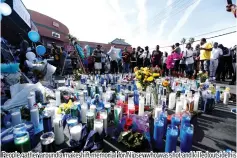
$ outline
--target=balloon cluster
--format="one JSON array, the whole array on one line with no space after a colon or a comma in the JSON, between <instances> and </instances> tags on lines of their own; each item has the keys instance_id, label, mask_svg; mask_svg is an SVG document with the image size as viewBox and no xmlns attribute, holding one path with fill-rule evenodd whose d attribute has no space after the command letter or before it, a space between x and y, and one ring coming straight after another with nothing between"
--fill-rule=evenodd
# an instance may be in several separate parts
<instances>
[{"instance_id":1,"label":"balloon cluster","mask_svg":"<svg viewBox=\"0 0 237 158\"><path fill-rule=\"evenodd\" d=\"M12 9L11 8L7 3L3 3L5 2L5 0L1 0L0 5L0 22L2 19L2 14L4 16L8 16L12 13Z\"/></svg>"},{"instance_id":2,"label":"balloon cluster","mask_svg":"<svg viewBox=\"0 0 237 158\"><path fill-rule=\"evenodd\" d=\"M38 32L36 31L31 30L31 31L28 32L28 36L31 41L34 42L38 42L40 40L40 36ZM42 45L38 45L36 48L36 50L37 54L41 56L45 54L46 50L46 48Z\"/></svg>"}]
</instances>

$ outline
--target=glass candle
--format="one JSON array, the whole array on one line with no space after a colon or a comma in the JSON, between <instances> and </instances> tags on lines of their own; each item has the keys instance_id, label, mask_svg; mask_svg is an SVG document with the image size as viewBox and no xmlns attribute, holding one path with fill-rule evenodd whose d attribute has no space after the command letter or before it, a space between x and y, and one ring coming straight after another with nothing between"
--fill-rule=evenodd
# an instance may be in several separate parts
<instances>
[{"instance_id":1,"label":"glass candle","mask_svg":"<svg viewBox=\"0 0 237 158\"><path fill-rule=\"evenodd\" d=\"M43 124L44 132L46 133L47 132L51 132L52 130L52 124L51 117L50 113L46 111L43 116Z\"/></svg>"},{"instance_id":2,"label":"glass candle","mask_svg":"<svg viewBox=\"0 0 237 158\"><path fill-rule=\"evenodd\" d=\"M111 111L111 103L107 102L106 102L104 106L106 111L107 111L107 113L108 115Z\"/></svg>"},{"instance_id":3,"label":"glass candle","mask_svg":"<svg viewBox=\"0 0 237 158\"><path fill-rule=\"evenodd\" d=\"M182 137L180 146L181 152L190 152L192 148L193 135L194 131L193 125L189 124L190 125L186 124L185 124L182 129L183 130L182 134L183 132L183 136Z\"/></svg>"},{"instance_id":4,"label":"glass candle","mask_svg":"<svg viewBox=\"0 0 237 158\"><path fill-rule=\"evenodd\" d=\"M36 108L32 108L30 111L31 121L34 125L35 128L39 126L39 112L38 107L34 107Z\"/></svg>"},{"instance_id":5,"label":"glass candle","mask_svg":"<svg viewBox=\"0 0 237 158\"><path fill-rule=\"evenodd\" d=\"M169 125L168 124L167 130L166 137L165 152L174 152L172 151L176 152L176 148L178 135L178 128L177 126Z\"/></svg>"},{"instance_id":6,"label":"glass candle","mask_svg":"<svg viewBox=\"0 0 237 158\"><path fill-rule=\"evenodd\" d=\"M198 109L199 104L200 96L199 92L196 92L194 95L194 111L197 111Z\"/></svg>"},{"instance_id":7,"label":"glass candle","mask_svg":"<svg viewBox=\"0 0 237 158\"><path fill-rule=\"evenodd\" d=\"M169 98L168 109L174 109L176 100L176 93L173 92L169 94Z\"/></svg>"},{"instance_id":8,"label":"glass candle","mask_svg":"<svg viewBox=\"0 0 237 158\"><path fill-rule=\"evenodd\" d=\"M94 114L95 119L96 117L96 105L92 104L91 106L90 104L90 112L91 110Z\"/></svg>"},{"instance_id":9,"label":"glass candle","mask_svg":"<svg viewBox=\"0 0 237 158\"><path fill-rule=\"evenodd\" d=\"M139 99L139 109L138 114L139 116L143 116L144 114L144 101L145 99L142 95Z\"/></svg>"},{"instance_id":10,"label":"glass candle","mask_svg":"<svg viewBox=\"0 0 237 158\"><path fill-rule=\"evenodd\" d=\"M162 149L163 143L163 138L162 140L164 133L164 119L162 119L156 118L154 121L154 132L153 136L155 143L155 147L158 149Z\"/></svg>"},{"instance_id":11,"label":"glass candle","mask_svg":"<svg viewBox=\"0 0 237 158\"><path fill-rule=\"evenodd\" d=\"M154 118L159 118L160 114L162 111L162 106L159 106L155 108L155 113Z\"/></svg>"},{"instance_id":12,"label":"glass candle","mask_svg":"<svg viewBox=\"0 0 237 158\"><path fill-rule=\"evenodd\" d=\"M78 120L77 117L70 117L66 120L68 127L72 127L78 124Z\"/></svg>"},{"instance_id":13,"label":"glass candle","mask_svg":"<svg viewBox=\"0 0 237 158\"><path fill-rule=\"evenodd\" d=\"M122 115L122 110L121 106L116 105L114 108L114 120L115 126L118 126L120 120Z\"/></svg>"},{"instance_id":14,"label":"glass candle","mask_svg":"<svg viewBox=\"0 0 237 158\"><path fill-rule=\"evenodd\" d=\"M16 111L16 112L11 113L11 118L13 127L14 126L20 124L22 122L21 119L21 115L20 111Z\"/></svg>"},{"instance_id":15,"label":"glass candle","mask_svg":"<svg viewBox=\"0 0 237 158\"><path fill-rule=\"evenodd\" d=\"M60 91L56 90L55 92L56 102L56 106L59 106L61 103L61 96Z\"/></svg>"},{"instance_id":16,"label":"glass candle","mask_svg":"<svg viewBox=\"0 0 237 158\"><path fill-rule=\"evenodd\" d=\"M63 125L62 116L57 116L53 121L54 132L55 136L55 144L58 145L62 144L64 141L64 132Z\"/></svg>"},{"instance_id":17,"label":"glass candle","mask_svg":"<svg viewBox=\"0 0 237 158\"><path fill-rule=\"evenodd\" d=\"M26 125L23 123L21 124L19 124L13 127L14 143L18 152L27 152L31 150L31 145L30 141L29 134L26 129Z\"/></svg>"},{"instance_id":18,"label":"glass candle","mask_svg":"<svg viewBox=\"0 0 237 158\"><path fill-rule=\"evenodd\" d=\"M28 96L27 99L28 103L28 107L30 110L32 106L33 107L35 103L35 99L34 96Z\"/></svg>"},{"instance_id":19,"label":"glass candle","mask_svg":"<svg viewBox=\"0 0 237 158\"><path fill-rule=\"evenodd\" d=\"M81 107L81 111L80 115L81 117L81 121L82 123L86 123L87 122L87 118L86 114L87 116L88 106L86 102L84 102Z\"/></svg>"},{"instance_id":20,"label":"glass candle","mask_svg":"<svg viewBox=\"0 0 237 158\"><path fill-rule=\"evenodd\" d=\"M176 102L176 108L175 113L177 114L181 113L183 105L183 103L179 98Z\"/></svg>"},{"instance_id":21,"label":"glass candle","mask_svg":"<svg viewBox=\"0 0 237 158\"><path fill-rule=\"evenodd\" d=\"M103 121L103 127L106 134L107 134L107 129L108 119L108 115L106 110L101 110L100 113L100 119L104 120Z\"/></svg>"},{"instance_id":22,"label":"glass candle","mask_svg":"<svg viewBox=\"0 0 237 158\"><path fill-rule=\"evenodd\" d=\"M94 125L94 112L90 110L89 110L86 115L87 117L87 129L89 133L92 129L93 131Z\"/></svg>"},{"instance_id":23,"label":"glass candle","mask_svg":"<svg viewBox=\"0 0 237 158\"><path fill-rule=\"evenodd\" d=\"M53 132L48 132L43 134L42 134L40 138L42 152L55 152L55 136Z\"/></svg>"},{"instance_id":24,"label":"glass candle","mask_svg":"<svg viewBox=\"0 0 237 158\"><path fill-rule=\"evenodd\" d=\"M171 118L171 125L179 127L180 123L181 119L180 121L180 115L174 114L173 114Z\"/></svg>"},{"instance_id":25,"label":"glass candle","mask_svg":"<svg viewBox=\"0 0 237 158\"><path fill-rule=\"evenodd\" d=\"M82 126L83 125L80 124L76 125L70 128L70 131L71 139L75 141L80 141L81 140Z\"/></svg>"},{"instance_id":26,"label":"glass candle","mask_svg":"<svg viewBox=\"0 0 237 158\"><path fill-rule=\"evenodd\" d=\"M94 122L94 130L100 134L101 135L103 131L103 120L101 119L95 119Z\"/></svg>"},{"instance_id":27,"label":"glass candle","mask_svg":"<svg viewBox=\"0 0 237 158\"><path fill-rule=\"evenodd\" d=\"M164 120L164 127L163 138L165 136L167 129L167 112L162 112L161 111L160 116L159 118Z\"/></svg>"},{"instance_id":28,"label":"glass candle","mask_svg":"<svg viewBox=\"0 0 237 158\"><path fill-rule=\"evenodd\" d=\"M216 102L220 102L220 86L216 86L216 91L215 98Z\"/></svg>"}]
</instances>

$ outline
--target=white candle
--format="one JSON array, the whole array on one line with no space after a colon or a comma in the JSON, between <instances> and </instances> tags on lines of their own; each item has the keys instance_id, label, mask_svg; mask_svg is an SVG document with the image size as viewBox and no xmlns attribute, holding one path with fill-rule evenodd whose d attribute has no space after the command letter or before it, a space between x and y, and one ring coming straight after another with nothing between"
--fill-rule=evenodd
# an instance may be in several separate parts
<instances>
[{"instance_id":1,"label":"white candle","mask_svg":"<svg viewBox=\"0 0 237 158\"><path fill-rule=\"evenodd\" d=\"M151 103L151 93L147 92L146 93L146 105L150 105Z\"/></svg>"},{"instance_id":2,"label":"white candle","mask_svg":"<svg viewBox=\"0 0 237 158\"><path fill-rule=\"evenodd\" d=\"M30 96L33 96L33 102L35 105L36 101L36 97L35 92L30 92Z\"/></svg>"},{"instance_id":3,"label":"white candle","mask_svg":"<svg viewBox=\"0 0 237 158\"><path fill-rule=\"evenodd\" d=\"M107 132L107 128L108 120L107 119L108 115L106 110L102 110L101 112L100 110L100 118L103 119L103 127L106 134Z\"/></svg>"},{"instance_id":4,"label":"white candle","mask_svg":"<svg viewBox=\"0 0 237 158\"><path fill-rule=\"evenodd\" d=\"M34 108L30 110L31 121L34 125L35 128L39 126L39 112L38 108Z\"/></svg>"},{"instance_id":5,"label":"white candle","mask_svg":"<svg viewBox=\"0 0 237 158\"><path fill-rule=\"evenodd\" d=\"M22 122L21 119L21 113L18 111L16 112L11 113L11 118L13 127L14 126L20 124Z\"/></svg>"},{"instance_id":6,"label":"white candle","mask_svg":"<svg viewBox=\"0 0 237 158\"><path fill-rule=\"evenodd\" d=\"M162 111L162 106L159 106L155 108L155 114L154 118L159 118L160 114Z\"/></svg>"},{"instance_id":7,"label":"white candle","mask_svg":"<svg viewBox=\"0 0 237 158\"><path fill-rule=\"evenodd\" d=\"M144 114L144 97L140 96L139 99L139 109L138 114L139 116L143 116Z\"/></svg>"},{"instance_id":8,"label":"white candle","mask_svg":"<svg viewBox=\"0 0 237 158\"><path fill-rule=\"evenodd\" d=\"M176 100L176 93L173 92L169 94L169 100L168 109L174 109Z\"/></svg>"},{"instance_id":9,"label":"white candle","mask_svg":"<svg viewBox=\"0 0 237 158\"><path fill-rule=\"evenodd\" d=\"M100 134L101 135L103 131L103 120L99 119L95 119L94 122L94 130Z\"/></svg>"},{"instance_id":10,"label":"white candle","mask_svg":"<svg viewBox=\"0 0 237 158\"><path fill-rule=\"evenodd\" d=\"M183 106L182 109L185 110L186 110L188 103L189 105L189 100L186 96L183 102Z\"/></svg>"},{"instance_id":11,"label":"white candle","mask_svg":"<svg viewBox=\"0 0 237 158\"><path fill-rule=\"evenodd\" d=\"M81 140L81 136L82 126L83 125L79 124L75 126L74 126L71 128L70 129L71 139L76 141L80 141Z\"/></svg>"},{"instance_id":12,"label":"white candle","mask_svg":"<svg viewBox=\"0 0 237 158\"><path fill-rule=\"evenodd\" d=\"M90 110L94 113L94 117L96 117L96 105L92 105L94 104L90 105Z\"/></svg>"},{"instance_id":13,"label":"white candle","mask_svg":"<svg viewBox=\"0 0 237 158\"><path fill-rule=\"evenodd\" d=\"M194 94L194 111L197 111L198 109L199 102L200 96L199 92L198 92Z\"/></svg>"},{"instance_id":14,"label":"white candle","mask_svg":"<svg viewBox=\"0 0 237 158\"><path fill-rule=\"evenodd\" d=\"M28 102L28 108L31 109L34 105L35 104L34 101L35 101L34 96L30 96L27 98Z\"/></svg>"},{"instance_id":15,"label":"white candle","mask_svg":"<svg viewBox=\"0 0 237 158\"><path fill-rule=\"evenodd\" d=\"M56 101L56 106L59 106L61 103L61 96L60 91L57 90L55 93Z\"/></svg>"},{"instance_id":16,"label":"white candle","mask_svg":"<svg viewBox=\"0 0 237 158\"><path fill-rule=\"evenodd\" d=\"M64 141L64 134L63 125L62 118L58 117L56 117L53 121L54 132L55 136L55 144L58 145L62 144Z\"/></svg>"},{"instance_id":17,"label":"white candle","mask_svg":"<svg viewBox=\"0 0 237 158\"><path fill-rule=\"evenodd\" d=\"M181 100L177 100L176 103L176 112L174 113L178 114L181 113L183 105L183 102Z\"/></svg>"},{"instance_id":18,"label":"white candle","mask_svg":"<svg viewBox=\"0 0 237 158\"><path fill-rule=\"evenodd\" d=\"M228 105L229 101L229 99L230 93L227 91L225 91L224 94L223 104Z\"/></svg>"},{"instance_id":19,"label":"white candle","mask_svg":"<svg viewBox=\"0 0 237 158\"><path fill-rule=\"evenodd\" d=\"M87 118L86 116L88 109L88 107L86 103L83 103L81 107L81 119L82 123L86 123L87 122Z\"/></svg>"}]
</instances>

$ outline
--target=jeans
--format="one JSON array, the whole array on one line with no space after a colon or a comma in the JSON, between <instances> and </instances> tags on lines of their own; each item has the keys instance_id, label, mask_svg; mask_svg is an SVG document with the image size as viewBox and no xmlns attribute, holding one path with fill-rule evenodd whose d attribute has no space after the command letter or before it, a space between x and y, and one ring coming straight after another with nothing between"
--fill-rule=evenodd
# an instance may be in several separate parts
<instances>
[{"instance_id":1,"label":"jeans","mask_svg":"<svg viewBox=\"0 0 237 158\"><path fill-rule=\"evenodd\" d=\"M118 65L117 61L111 61L110 64L110 71L112 74L117 73L118 73Z\"/></svg>"},{"instance_id":2,"label":"jeans","mask_svg":"<svg viewBox=\"0 0 237 158\"><path fill-rule=\"evenodd\" d=\"M189 76L187 77L191 77L193 74L193 68L194 64L187 64L186 67L186 74Z\"/></svg>"},{"instance_id":3,"label":"jeans","mask_svg":"<svg viewBox=\"0 0 237 158\"><path fill-rule=\"evenodd\" d=\"M218 61L219 63L218 59L214 59L216 60L211 60L210 63L210 77L216 77L216 72L218 65Z\"/></svg>"},{"instance_id":4,"label":"jeans","mask_svg":"<svg viewBox=\"0 0 237 158\"><path fill-rule=\"evenodd\" d=\"M209 70L210 60L201 60L201 66L200 64L201 68L201 71L206 72L206 70L209 74Z\"/></svg>"},{"instance_id":5,"label":"jeans","mask_svg":"<svg viewBox=\"0 0 237 158\"><path fill-rule=\"evenodd\" d=\"M129 69L130 65L129 63L124 63L123 66L123 73L129 73Z\"/></svg>"}]
</instances>

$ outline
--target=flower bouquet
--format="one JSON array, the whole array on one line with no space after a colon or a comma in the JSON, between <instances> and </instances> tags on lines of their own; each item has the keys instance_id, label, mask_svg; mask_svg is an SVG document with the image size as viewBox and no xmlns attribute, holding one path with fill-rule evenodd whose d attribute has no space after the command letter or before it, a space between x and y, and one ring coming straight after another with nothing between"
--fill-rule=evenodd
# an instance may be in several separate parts
<instances>
[{"instance_id":1,"label":"flower bouquet","mask_svg":"<svg viewBox=\"0 0 237 158\"><path fill-rule=\"evenodd\" d=\"M137 85L138 89L145 90L146 90L146 87L150 85L152 83L153 83L156 78L160 77L160 74L158 73L153 72L150 68L145 67L145 68L138 69L136 66L134 69L135 75L135 77L137 81Z\"/></svg>"},{"instance_id":2,"label":"flower bouquet","mask_svg":"<svg viewBox=\"0 0 237 158\"><path fill-rule=\"evenodd\" d=\"M203 83L207 80L205 79L208 79L208 74L206 73L201 72L203 71L199 71L198 75L197 75L200 80L201 83Z\"/></svg>"}]
</instances>

